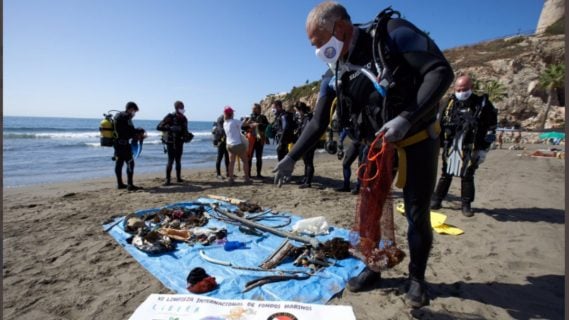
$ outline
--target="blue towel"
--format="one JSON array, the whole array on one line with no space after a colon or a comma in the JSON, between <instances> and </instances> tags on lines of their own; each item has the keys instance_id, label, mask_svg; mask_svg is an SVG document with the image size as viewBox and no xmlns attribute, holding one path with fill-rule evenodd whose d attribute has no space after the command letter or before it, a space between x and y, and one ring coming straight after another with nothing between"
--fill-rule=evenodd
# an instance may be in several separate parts
<instances>
[{"instance_id":1,"label":"blue towel","mask_svg":"<svg viewBox=\"0 0 569 320\"><path fill-rule=\"evenodd\" d=\"M284 239L266 232L261 238L239 232L238 227L212 218L205 227L222 227L228 230L228 240L247 242L247 248L226 252L222 245L205 246L198 244L192 246L178 242L174 251L156 255L148 255L125 241L132 236L124 231L124 217L120 217L103 226L113 238L143 266L169 289L180 294L188 293L186 279L190 271L197 267L203 268L211 276L215 277L218 288L203 295L221 299L244 299L273 301L277 300L324 304L344 288L349 278L356 276L363 270L364 264L359 260L352 258L336 261L336 265L328 267L306 280L292 280L266 284L244 293L242 292L247 282L263 276L273 275L275 273L238 270L204 261L199 255L199 251L203 248L209 257L246 267L258 267L275 249L281 245ZM349 230L332 227L330 234L316 237L322 242L337 237L349 240ZM176 203L166 206L170 208L177 207L195 208L201 203L220 202L206 198L200 198L194 201ZM309 270L306 268L294 267L291 260L276 267L285 270ZM139 216L157 211L159 208L136 211ZM292 223L283 229L289 231L291 226L297 221L303 218L291 215ZM235 207L227 203L221 203L225 208L234 209ZM267 225L276 224L280 221L266 222L260 221ZM302 245L293 241L294 246Z\"/></svg>"}]
</instances>

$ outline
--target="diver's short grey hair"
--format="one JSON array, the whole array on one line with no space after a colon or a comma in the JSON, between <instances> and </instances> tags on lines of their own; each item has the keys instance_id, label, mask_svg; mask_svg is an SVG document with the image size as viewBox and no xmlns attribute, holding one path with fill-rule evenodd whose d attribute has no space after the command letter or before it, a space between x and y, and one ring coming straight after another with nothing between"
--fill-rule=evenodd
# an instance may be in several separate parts
<instances>
[{"instance_id":1,"label":"diver's short grey hair","mask_svg":"<svg viewBox=\"0 0 569 320\"><path fill-rule=\"evenodd\" d=\"M350 16L345 8L340 4L336 2L332 1L326 1L313 8L308 15L306 22L306 26L307 30L310 26L316 26L320 30L331 32L333 31L333 27L335 22L342 19L351 22Z\"/></svg>"}]
</instances>

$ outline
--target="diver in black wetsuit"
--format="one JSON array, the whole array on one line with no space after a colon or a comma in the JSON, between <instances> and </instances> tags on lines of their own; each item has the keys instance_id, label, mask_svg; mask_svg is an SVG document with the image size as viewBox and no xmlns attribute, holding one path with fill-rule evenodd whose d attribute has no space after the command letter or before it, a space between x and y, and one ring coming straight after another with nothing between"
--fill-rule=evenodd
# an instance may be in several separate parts
<instances>
[{"instance_id":1,"label":"diver in black wetsuit","mask_svg":"<svg viewBox=\"0 0 569 320\"><path fill-rule=\"evenodd\" d=\"M275 116L275 119L272 126L274 131L276 132L275 139L277 142L277 157L279 161L283 159L288 153L288 145L293 142L294 138L294 134L293 117L292 113L288 112L284 110L282 105L282 101L277 100L272 103L272 109Z\"/></svg>"},{"instance_id":2,"label":"diver in black wetsuit","mask_svg":"<svg viewBox=\"0 0 569 320\"><path fill-rule=\"evenodd\" d=\"M115 173L117 180L117 189L126 189L129 191L135 191L143 188L133 185L133 176L135 164L130 144L130 140L136 138L137 134L137 130L132 123L132 119L139 110L138 106L133 102L128 102L125 107L125 111L116 114L114 118L114 129L115 133L114 146ZM122 178L122 167L126 161L127 185L124 184Z\"/></svg>"},{"instance_id":3,"label":"diver in black wetsuit","mask_svg":"<svg viewBox=\"0 0 569 320\"><path fill-rule=\"evenodd\" d=\"M462 213L467 217L473 216L471 205L475 195L474 176L476 170L484 161L492 143L495 139L495 134L497 123L497 111L489 100L487 95L480 96L472 93L473 84L469 76L460 76L454 86L455 92L450 98L441 101L441 124L442 132L441 136L443 147L441 176L431 200L431 209L441 209L442 200L447 196L453 175L461 177L461 191Z\"/></svg>"},{"instance_id":4,"label":"diver in black wetsuit","mask_svg":"<svg viewBox=\"0 0 569 320\"><path fill-rule=\"evenodd\" d=\"M188 128L188 121L184 113L185 111L183 102L179 101L174 102L175 113L169 113L157 126L157 130L162 131L163 132L162 141L166 145L168 158L166 169L166 180L164 185L171 185L171 173L174 162L175 162L176 176L178 183L183 182L181 175L181 159L183 152L184 143L187 142L189 133Z\"/></svg>"},{"instance_id":5,"label":"diver in black wetsuit","mask_svg":"<svg viewBox=\"0 0 569 320\"><path fill-rule=\"evenodd\" d=\"M339 141L340 142L339 149L343 152L343 143L346 136L349 136L351 140L349 145L343 157L342 167L343 169L343 183L342 187L334 189L338 192L350 192L355 195L359 193L360 181L358 177L357 178L358 173L356 169L356 183L353 189L350 189L351 167L355 160L358 159L358 168L363 163L364 157L368 154L364 154L364 150L367 150L362 142L358 140L355 136L351 131L350 128L347 128L342 131Z\"/></svg>"},{"instance_id":6,"label":"diver in black wetsuit","mask_svg":"<svg viewBox=\"0 0 569 320\"><path fill-rule=\"evenodd\" d=\"M217 147L216 168L216 177L221 180L225 179L221 174L221 163L224 158L226 176L229 177L228 169L229 165L229 154L227 150L226 143L226 137L225 132L223 126L224 120L224 116L223 114L219 116L214 124L213 137L213 144Z\"/></svg>"},{"instance_id":7,"label":"diver in black wetsuit","mask_svg":"<svg viewBox=\"0 0 569 320\"><path fill-rule=\"evenodd\" d=\"M406 181L402 181L405 209L408 225L408 238L410 254L409 279L407 285L406 302L413 307L420 307L429 303L426 292L425 273L428 258L433 239L429 214L430 199L435 185L439 144L436 116L438 102L452 82L454 76L452 69L440 50L428 36L406 20L393 17L394 12L387 9L380 14L376 30L380 41L376 47L380 54L380 61L374 58L373 39L368 30L354 27L345 8L334 2L324 2L313 9L307 17L306 29L310 41L317 49L315 54L332 68L323 75L319 96L312 120L290 152L274 169L276 183L291 174L298 159L317 142L329 123L330 110L334 97L338 96L341 127L357 127L361 132L362 141L368 145L376 133L384 133L384 139L397 145L407 142L408 146L398 147L398 153L405 152L407 162L399 164L400 177L405 177L400 172L406 172ZM350 279L347 287L352 291L360 291L372 288L380 279L380 274L366 268L358 277ZM378 74L378 66L382 71L382 76L379 80L374 76ZM381 89L387 90L386 100L382 98ZM385 87L375 86L387 82Z\"/></svg>"},{"instance_id":8,"label":"diver in black wetsuit","mask_svg":"<svg viewBox=\"0 0 569 320\"><path fill-rule=\"evenodd\" d=\"M263 177L261 173L262 169L262 161L264 145L266 144L266 139L265 131L269 123L267 117L261 113L261 104L255 103L253 107L252 112L249 118L249 123L255 125L254 128L247 127L248 130L252 130L255 135L255 142L253 148L253 153L249 157L249 167L251 171L253 155L255 155L256 159L256 170L257 174L255 178L258 179L262 179ZM252 177L250 173L248 174Z\"/></svg>"},{"instance_id":9,"label":"diver in black wetsuit","mask_svg":"<svg viewBox=\"0 0 569 320\"><path fill-rule=\"evenodd\" d=\"M314 156L316 148L316 145L315 145L303 154L303 160L305 168L304 176L299 187L302 189L307 188L311 188L311 184L314 176L315 171L314 164ZM312 118L312 114L309 107L303 102L297 102L294 108L298 114L297 121L297 126L296 135L300 136L311 120Z\"/></svg>"}]
</instances>

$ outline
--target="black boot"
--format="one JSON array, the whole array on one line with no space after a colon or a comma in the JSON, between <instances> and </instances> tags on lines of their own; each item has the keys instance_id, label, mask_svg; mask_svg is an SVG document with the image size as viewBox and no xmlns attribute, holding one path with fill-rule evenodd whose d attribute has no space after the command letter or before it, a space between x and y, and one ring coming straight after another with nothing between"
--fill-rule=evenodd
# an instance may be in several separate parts
<instances>
[{"instance_id":1,"label":"black boot","mask_svg":"<svg viewBox=\"0 0 569 320\"><path fill-rule=\"evenodd\" d=\"M471 174L462 178L461 191L462 210L462 214L467 217L472 217L473 213L471 207L471 202L474 201L475 193L474 178Z\"/></svg>"},{"instance_id":2,"label":"black boot","mask_svg":"<svg viewBox=\"0 0 569 320\"><path fill-rule=\"evenodd\" d=\"M425 306L429 304L429 300L426 291L426 286L424 281L413 278L411 278L409 283L409 287L406 293L405 297L405 301L408 306L415 308L419 308Z\"/></svg>"},{"instance_id":3,"label":"black boot","mask_svg":"<svg viewBox=\"0 0 569 320\"><path fill-rule=\"evenodd\" d=\"M184 181L181 176L181 167L178 168L178 165L176 168L176 178L178 183L180 183L184 182Z\"/></svg>"},{"instance_id":4,"label":"black boot","mask_svg":"<svg viewBox=\"0 0 569 320\"><path fill-rule=\"evenodd\" d=\"M337 192L349 192L351 191L350 186L350 178L351 172L349 166L348 168L344 167L343 170L343 186L340 188L335 188L334 190Z\"/></svg>"},{"instance_id":5,"label":"black boot","mask_svg":"<svg viewBox=\"0 0 569 320\"><path fill-rule=\"evenodd\" d=\"M359 275L350 279L347 284L347 289L352 292L356 292L367 291L373 289L378 284L381 279L381 273L373 271L366 267Z\"/></svg>"},{"instance_id":6,"label":"black boot","mask_svg":"<svg viewBox=\"0 0 569 320\"><path fill-rule=\"evenodd\" d=\"M259 157L258 159L257 162L256 166L257 164L257 173L256 178L261 179L265 178L261 175L262 167L262 161Z\"/></svg>"},{"instance_id":7,"label":"black boot","mask_svg":"<svg viewBox=\"0 0 569 320\"><path fill-rule=\"evenodd\" d=\"M354 195L358 195L360 190L360 183L359 178L356 182L355 186L352 190L351 188L351 194Z\"/></svg>"},{"instance_id":8,"label":"black boot","mask_svg":"<svg viewBox=\"0 0 569 320\"><path fill-rule=\"evenodd\" d=\"M127 185L123 183L122 177L119 174L117 177L117 189L126 189L127 187Z\"/></svg>"},{"instance_id":9,"label":"black boot","mask_svg":"<svg viewBox=\"0 0 569 320\"><path fill-rule=\"evenodd\" d=\"M162 185L166 186L170 186L171 184L171 170L170 172L167 168L166 173L166 179L164 184Z\"/></svg>"},{"instance_id":10,"label":"black boot","mask_svg":"<svg viewBox=\"0 0 569 320\"><path fill-rule=\"evenodd\" d=\"M304 170L306 174L306 175L304 178L304 183L298 188L303 189L308 188L312 188L312 179L314 176L314 167L310 166L306 166Z\"/></svg>"},{"instance_id":11,"label":"black boot","mask_svg":"<svg viewBox=\"0 0 569 320\"><path fill-rule=\"evenodd\" d=\"M437 199L432 199L430 203L430 209L435 210L441 209L442 207L442 201Z\"/></svg>"},{"instance_id":12,"label":"black boot","mask_svg":"<svg viewBox=\"0 0 569 320\"><path fill-rule=\"evenodd\" d=\"M442 208L442 201L448 193L452 180L452 176L443 173L440 178L435 189L430 205L430 209L437 210Z\"/></svg>"},{"instance_id":13,"label":"black boot","mask_svg":"<svg viewBox=\"0 0 569 320\"><path fill-rule=\"evenodd\" d=\"M135 191L143 189L142 187L136 186L133 184L131 184L127 186L127 190L130 191Z\"/></svg>"},{"instance_id":14,"label":"black boot","mask_svg":"<svg viewBox=\"0 0 569 320\"><path fill-rule=\"evenodd\" d=\"M473 216L473 212L472 211L470 202L463 202L462 205L462 214L466 217L471 217Z\"/></svg>"},{"instance_id":15,"label":"black boot","mask_svg":"<svg viewBox=\"0 0 569 320\"><path fill-rule=\"evenodd\" d=\"M120 160L117 159L116 162L115 167L115 171L117 182L117 189L124 189L128 186L127 185L123 183L122 176L122 168L124 161Z\"/></svg>"}]
</instances>

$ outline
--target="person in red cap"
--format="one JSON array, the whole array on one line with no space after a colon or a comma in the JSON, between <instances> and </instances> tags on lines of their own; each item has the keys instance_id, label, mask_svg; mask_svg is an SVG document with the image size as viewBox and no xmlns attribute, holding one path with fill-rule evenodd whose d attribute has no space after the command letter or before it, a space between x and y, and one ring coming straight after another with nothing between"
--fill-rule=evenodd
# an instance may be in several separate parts
<instances>
[{"instance_id":1,"label":"person in red cap","mask_svg":"<svg viewBox=\"0 0 569 320\"><path fill-rule=\"evenodd\" d=\"M226 136L226 143L229 154L229 167L228 171L229 181L230 185L234 183L234 169L236 156L240 157L243 163L245 176L245 184L250 184L253 182L250 178L249 162L247 154L247 141L241 133L241 129L243 125L255 126L255 123L248 123L248 121L243 122L239 120L234 119L234 111L230 106L226 106L224 110L224 122L223 126Z\"/></svg>"}]
</instances>

